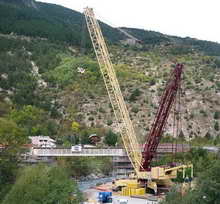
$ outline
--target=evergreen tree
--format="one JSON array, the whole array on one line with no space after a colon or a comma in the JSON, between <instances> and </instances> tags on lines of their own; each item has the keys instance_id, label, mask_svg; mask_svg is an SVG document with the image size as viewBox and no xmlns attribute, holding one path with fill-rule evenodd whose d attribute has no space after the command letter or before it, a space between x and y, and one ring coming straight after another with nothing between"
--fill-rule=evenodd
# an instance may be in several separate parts
<instances>
[{"instance_id":1,"label":"evergreen tree","mask_svg":"<svg viewBox=\"0 0 220 204\"><path fill-rule=\"evenodd\" d=\"M217 131L219 131L219 124L217 120L214 125L214 129Z\"/></svg>"}]
</instances>

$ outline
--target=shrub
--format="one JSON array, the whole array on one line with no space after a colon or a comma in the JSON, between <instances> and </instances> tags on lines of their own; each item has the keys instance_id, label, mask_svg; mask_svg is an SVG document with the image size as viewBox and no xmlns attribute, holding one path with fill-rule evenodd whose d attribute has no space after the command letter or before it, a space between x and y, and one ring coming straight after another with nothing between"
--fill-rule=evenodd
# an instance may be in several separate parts
<instances>
[{"instance_id":1,"label":"shrub","mask_svg":"<svg viewBox=\"0 0 220 204\"><path fill-rule=\"evenodd\" d=\"M138 96L140 96L142 92L138 89L135 89L131 95L130 94L129 101L136 101Z\"/></svg>"},{"instance_id":2,"label":"shrub","mask_svg":"<svg viewBox=\"0 0 220 204\"><path fill-rule=\"evenodd\" d=\"M200 113L204 116L205 116L206 118L207 114L204 110L200 110Z\"/></svg>"},{"instance_id":3,"label":"shrub","mask_svg":"<svg viewBox=\"0 0 220 204\"><path fill-rule=\"evenodd\" d=\"M214 114L214 119L217 119L215 120L220 119L220 112L218 111L217 110Z\"/></svg>"},{"instance_id":4,"label":"shrub","mask_svg":"<svg viewBox=\"0 0 220 204\"><path fill-rule=\"evenodd\" d=\"M91 115L88 119L90 121L94 121L94 119Z\"/></svg>"},{"instance_id":5,"label":"shrub","mask_svg":"<svg viewBox=\"0 0 220 204\"><path fill-rule=\"evenodd\" d=\"M133 112L136 113L140 112L139 111L138 107L134 107L130 110Z\"/></svg>"},{"instance_id":6,"label":"shrub","mask_svg":"<svg viewBox=\"0 0 220 204\"><path fill-rule=\"evenodd\" d=\"M214 129L217 131L219 131L219 123L216 121L214 125Z\"/></svg>"},{"instance_id":7,"label":"shrub","mask_svg":"<svg viewBox=\"0 0 220 204\"><path fill-rule=\"evenodd\" d=\"M106 135L104 141L104 143L110 146L115 146L118 140L118 135L113 132L110 130Z\"/></svg>"},{"instance_id":8,"label":"shrub","mask_svg":"<svg viewBox=\"0 0 220 204\"><path fill-rule=\"evenodd\" d=\"M50 203L79 203L83 200L82 195L78 190L76 182L69 178L68 172L61 167L50 167L42 165L40 165L33 167L26 167L16 181L11 190L3 202L4 204L15 203L19 204L28 203L37 203L41 204ZM71 201L72 195L70 194L74 194L74 201Z\"/></svg>"},{"instance_id":9,"label":"shrub","mask_svg":"<svg viewBox=\"0 0 220 204\"><path fill-rule=\"evenodd\" d=\"M156 81L153 77L151 80L150 78L149 85L152 86L156 84Z\"/></svg>"},{"instance_id":10,"label":"shrub","mask_svg":"<svg viewBox=\"0 0 220 204\"><path fill-rule=\"evenodd\" d=\"M205 136L205 138L209 140L210 138L211 140L211 134L208 132L210 131L208 131Z\"/></svg>"},{"instance_id":11,"label":"shrub","mask_svg":"<svg viewBox=\"0 0 220 204\"><path fill-rule=\"evenodd\" d=\"M101 106L99 109L99 112L104 113L106 112Z\"/></svg>"},{"instance_id":12,"label":"shrub","mask_svg":"<svg viewBox=\"0 0 220 204\"><path fill-rule=\"evenodd\" d=\"M113 122L112 120L108 120L107 123L108 126L110 126L114 123Z\"/></svg>"}]
</instances>

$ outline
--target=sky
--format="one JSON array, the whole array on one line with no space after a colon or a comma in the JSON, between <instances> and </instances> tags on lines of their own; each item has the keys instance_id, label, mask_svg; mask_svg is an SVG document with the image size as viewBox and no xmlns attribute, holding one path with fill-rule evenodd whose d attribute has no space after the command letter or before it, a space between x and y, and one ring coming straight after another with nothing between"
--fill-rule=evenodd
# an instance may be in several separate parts
<instances>
[{"instance_id":1,"label":"sky","mask_svg":"<svg viewBox=\"0 0 220 204\"><path fill-rule=\"evenodd\" d=\"M166 34L184 37L190 37L199 39L212 41L220 43L220 0L138 0L134 1L130 0L39 0L42 2L53 3L67 7L77 11L83 12L83 8L88 6L93 8L97 18L110 25L116 27L126 27L141 28L147 30L157 31Z\"/></svg>"}]
</instances>

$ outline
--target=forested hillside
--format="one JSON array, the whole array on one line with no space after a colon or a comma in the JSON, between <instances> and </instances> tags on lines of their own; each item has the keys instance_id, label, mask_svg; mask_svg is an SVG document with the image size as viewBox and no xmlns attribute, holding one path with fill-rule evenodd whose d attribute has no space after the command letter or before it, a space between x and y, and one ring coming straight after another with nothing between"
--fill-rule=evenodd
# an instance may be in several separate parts
<instances>
[{"instance_id":1,"label":"forested hillside","mask_svg":"<svg viewBox=\"0 0 220 204\"><path fill-rule=\"evenodd\" d=\"M0 32L5 34L16 33L16 34L34 37L39 37L48 39L52 41L61 41L72 45L76 45L80 46L82 39L84 39L83 46L87 46L90 42L88 37L88 33L86 28L84 16L80 13L58 5L42 3L31 0L27 0L23 1L17 0L10 1L0 0ZM117 30L103 23L101 23L102 30L109 41L115 43L124 38L124 35Z\"/></svg>"},{"instance_id":2,"label":"forested hillside","mask_svg":"<svg viewBox=\"0 0 220 204\"><path fill-rule=\"evenodd\" d=\"M84 16L79 12L57 5L38 2L34 0L0 0L0 32L6 34L14 33L19 35L23 35L33 37L39 37L48 39L52 41L59 41L67 43L67 44L80 46L85 48L91 46L88 33L86 28ZM220 50L220 44L212 42L199 40L187 37L188 38L183 38L165 35L157 32L133 28L122 28L141 41L143 49L146 49L151 46L162 44L171 44L182 47L181 49L186 52L192 48L203 52L208 55L219 56ZM120 43L120 41L125 40L127 37L117 29L107 25L107 24L100 22L103 33L106 39L111 43Z\"/></svg>"}]
</instances>

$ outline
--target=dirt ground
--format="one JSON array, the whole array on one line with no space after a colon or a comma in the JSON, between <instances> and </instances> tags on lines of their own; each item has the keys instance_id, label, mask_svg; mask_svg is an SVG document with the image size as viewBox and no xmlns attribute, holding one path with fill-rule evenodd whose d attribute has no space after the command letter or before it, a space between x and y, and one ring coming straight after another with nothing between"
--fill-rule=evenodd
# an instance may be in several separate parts
<instances>
[{"instance_id":1,"label":"dirt ground","mask_svg":"<svg viewBox=\"0 0 220 204\"><path fill-rule=\"evenodd\" d=\"M108 184L105 184L89 189L85 191L84 192L85 197L88 199L86 203L85 201L85 204L99 204L98 199L98 193L102 191L97 189L102 189L107 191L111 191L111 183L106 183ZM113 194L113 204L118 204L118 200L122 199L126 199L128 202L128 204L158 204L158 202L157 201L153 201L149 199L150 200L142 199L132 198L124 196L116 195L118 194Z\"/></svg>"}]
</instances>

